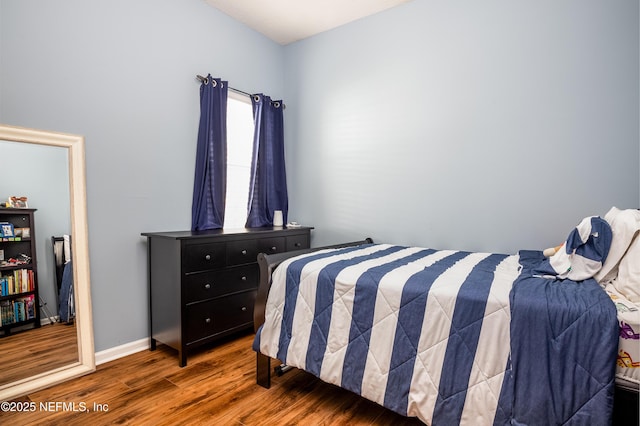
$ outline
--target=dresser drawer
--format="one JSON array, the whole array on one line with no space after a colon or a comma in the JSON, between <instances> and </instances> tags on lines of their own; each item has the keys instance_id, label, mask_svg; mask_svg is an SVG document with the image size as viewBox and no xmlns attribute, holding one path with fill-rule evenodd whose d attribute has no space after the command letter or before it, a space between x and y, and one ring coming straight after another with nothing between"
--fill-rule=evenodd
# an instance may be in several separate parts
<instances>
[{"instance_id":1,"label":"dresser drawer","mask_svg":"<svg viewBox=\"0 0 640 426\"><path fill-rule=\"evenodd\" d=\"M252 291L190 305L186 306L186 326L185 331L187 344L233 329L240 329L245 326L250 327L253 320L253 308L256 292Z\"/></svg>"},{"instance_id":2,"label":"dresser drawer","mask_svg":"<svg viewBox=\"0 0 640 426\"><path fill-rule=\"evenodd\" d=\"M229 242L227 243L226 254L227 265L237 265L256 262L258 251L257 241L255 239L251 240L245 240Z\"/></svg>"},{"instance_id":3,"label":"dresser drawer","mask_svg":"<svg viewBox=\"0 0 640 426\"><path fill-rule=\"evenodd\" d=\"M257 288L259 279L259 269L257 264L228 268L224 270L191 274L185 277L185 303L190 303L208 299L242 291L253 290Z\"/></svg>"},{"instance_id":4,"label":"dresser drawer","mask_svg":"<svg viewBox=\"0 0 640 426\"><path fill-rule=\"evenodd\" d=\"M272 238L262 238L257 240L258 246L258 251L267 254L272 254L277 253L284 252L286 248L285 237L274 237Z\"/></svg>"},{"instance_id":5,"label":"dresser drawer","mask_svg":"<svg viewBox=\"0 0 640 426\"><path fill-rule=\"evenodd\" d=\"M290 251L304 249L309 248L310 245L309 236L308 234L299 234L301 235L287 236L286 239L286 251Z\"/></svg>"},{"instance_id":6,"label":"dresser drawer","mask_svg":"<svg viewBox=\"0 0 640 426\"><path fill-rule=\"evenodd\" d=\"M225 266L225 243L204 243L202 244L190 244L185 247L183 262L185 272L190 272L206 270L219 268Z\"/></svg>"}]
</instances>

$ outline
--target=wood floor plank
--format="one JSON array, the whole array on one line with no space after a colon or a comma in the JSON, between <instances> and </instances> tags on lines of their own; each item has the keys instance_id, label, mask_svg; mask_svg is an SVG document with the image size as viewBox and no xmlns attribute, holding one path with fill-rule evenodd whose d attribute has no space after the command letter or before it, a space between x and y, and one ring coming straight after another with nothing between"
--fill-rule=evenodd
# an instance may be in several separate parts
<instances>
[{"instance_id":1,"label":"wood floor plank","mask_svg":"<svg viewBox=\"0 0 640 426\"><path fill-rule=\"evenodd\" d=\"M78 360L77 342L77 334L75 326L57 323L31 329L0 338L0 351L2 358L2 369L0 369L0 384L10 383L24 378L70 364Z\"/></svg>"},{"instance_id":2,"label":"wood floor plank","mask_svg":"<svg viewBox=\"0 0 640 426\"><path fill-rule=\"evenodd\" d=\"M160 344L155 351L144 351L98 366L97 372L22 397L15 400L51 406L52 411L38 409L29 413L0 412L0 424L23 425L43 424L86 425L96 426L117 424L128 425L152 424L157 425L288 425L384 425L388 424L409 425L421 424L416 420L403 417L347 391L325 383L308 373L295 369L280 377L273 377L271 389L265 389L255 384L255 354L251 348L253 334L245 334L200 349L189 355L187 367L178 367L177 351Z\"/></svg>"}]
</instances>

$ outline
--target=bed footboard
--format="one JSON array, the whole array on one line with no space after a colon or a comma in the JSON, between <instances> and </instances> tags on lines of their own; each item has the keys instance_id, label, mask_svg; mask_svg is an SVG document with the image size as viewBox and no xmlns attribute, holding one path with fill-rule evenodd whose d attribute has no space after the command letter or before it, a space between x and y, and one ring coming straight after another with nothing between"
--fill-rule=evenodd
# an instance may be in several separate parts
<instances>
[{"instance_id":1,"label":"bed footboard","mask_svg":"<svg viewBox=\"0 0 640 426\"><path fill-rule=\"evenodd\" d=\"M268 295L272 282L271 277L273 272L278 265L285 260L295 256L320 250L334 248L341 248L374 243L370 237L364 240L334 245L300 250L268 255L260 252L257 257L260 273L260 279L254 309L254 330L257 332L260 327L264 324L266 304ZM270 387L271 368L270 365L271 358L256 351L256 383L266 388Z\"/></svg>"}]
</instances>

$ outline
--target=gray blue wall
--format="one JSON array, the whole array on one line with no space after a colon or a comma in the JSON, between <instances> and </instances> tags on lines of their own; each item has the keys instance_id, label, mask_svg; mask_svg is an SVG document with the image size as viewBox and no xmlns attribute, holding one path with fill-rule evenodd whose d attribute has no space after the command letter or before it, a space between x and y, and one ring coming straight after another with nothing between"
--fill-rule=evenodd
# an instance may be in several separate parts
<instances>
[{"instance_id":1,"label":"gray blue wall","mask_svg":"<svg viewBox=\"0 0 640 426\"><path fill-rule=\"evenodd\" d=\"M558 244L583 216L603 214L611 207L639 207L639 170L638 1L454 1L418 0L287 47L286 81L288 162L296 216L318 228L315 243L326 243L368 235L379 241L510 253L522 248L540 249Z\"/></svg>"},{"instance_id":2,"label":"gray blue wall","mask_svg":"<svg viewBox=\"0 0 640 426\"><path fill-rule=\"evenodd\" d=\"M199 0L111 0L107 2L91 0L0 0L0 123L79 134L85 136L91 282L96 352L148 337L146 265L146 246L140 232L189 229L191 222L191 210L199 105L199 83L194 76L209 73L231 80L232 86L250 92L261 91L279 99L284 95L284 49Z\"/></svg>"},{"instance_id":3,"label":"gray blue wall","mask_svg":"<svg viewBox=\"0 0 640 426\"><path fill-rule=\"evenodd\" d=\"M287 105L285 121L291 220L315 226L313 246L369 236L381 241L437 247L512 252L519 248L542 248L558 243L583 215L602 214L611 206L639 207L640 187L638 2L629 0L512 2L507 0L455 1L418 0L286 47L278 45L198 0L115 0L108 2L77 0L0 0L0 122L85 135L92 293L96 351L106 349L147 337L146 247L140 232L188 229L199 106L196 74L210 73L230 80L233 87L283 97Z\"/></svg>"}]
</instances>

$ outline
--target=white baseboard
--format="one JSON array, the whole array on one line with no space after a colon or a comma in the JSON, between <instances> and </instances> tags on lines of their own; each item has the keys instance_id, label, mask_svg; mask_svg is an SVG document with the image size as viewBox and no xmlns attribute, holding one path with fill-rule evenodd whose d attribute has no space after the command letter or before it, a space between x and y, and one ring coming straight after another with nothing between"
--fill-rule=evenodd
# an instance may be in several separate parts
<instances>
[{"instance_id":1,"label":"white baseboard","mask_svg":"<svg viewBox=\"0 0 640 426\"><path fill-rule=\"evenodd\" d=\"M144 350L148 350L150 346L150 342L149 338L144 338L139 340L131 342L101 351L95 353L95 357L96 365L98 365L124 357Z\"/></svg>"},{"instance_id":2,"label":"white baseboard","mask_svg":"<svg viewBox=\"0 0 640 426\"><path fill-rule=\"evenodd\" d=\"M59 320L59 316L55 315L57 316L49 317L42 317L41 315L41 319L40 322L41 326L48 325L53 323L57 323ZM52 318L53 320L53 321L51 320Z\"/></svg>"}]
</instances>

